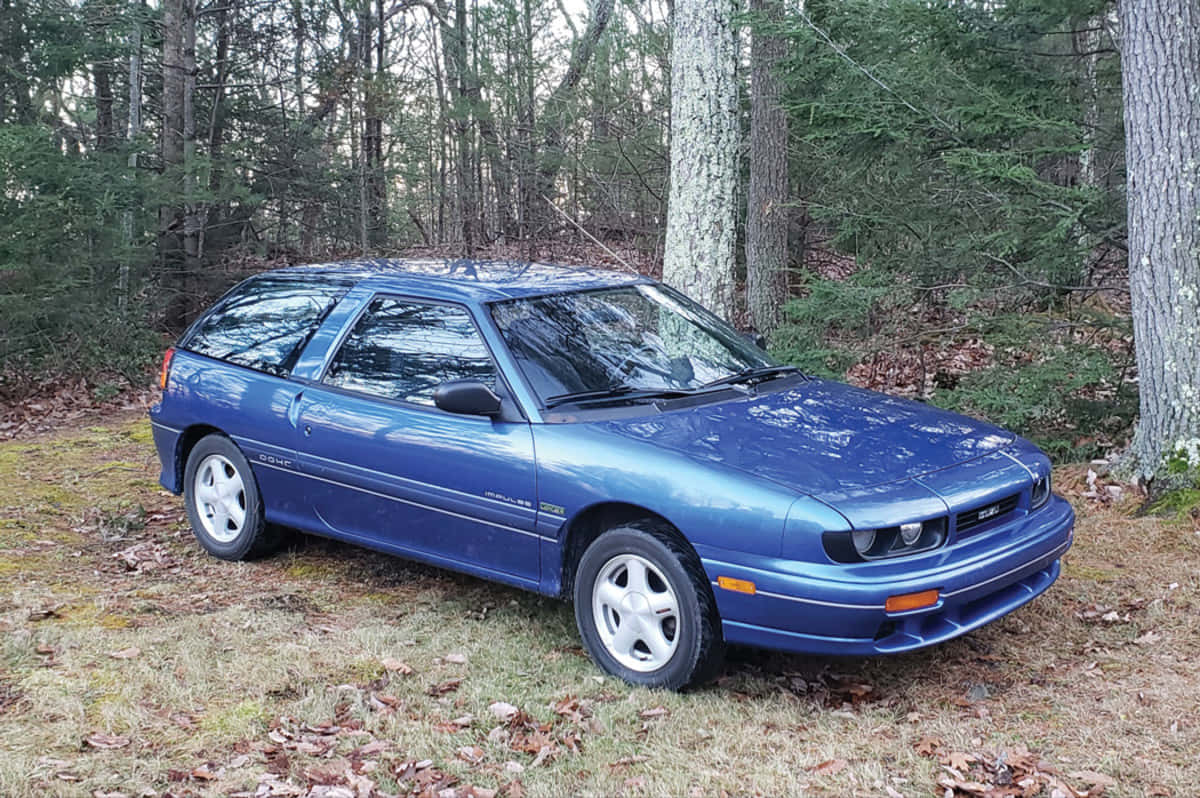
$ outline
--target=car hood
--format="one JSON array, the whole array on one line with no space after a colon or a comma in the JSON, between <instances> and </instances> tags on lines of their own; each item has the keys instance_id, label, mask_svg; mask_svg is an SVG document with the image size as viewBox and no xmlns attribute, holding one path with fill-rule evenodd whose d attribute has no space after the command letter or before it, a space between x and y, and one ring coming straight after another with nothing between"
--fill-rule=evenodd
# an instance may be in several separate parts
<instances>
[{"instance_id":1,"label":"car hood","mask_svg":"<svg viewBox=\"0 0 1200 798\"><path fill-rule=\"evenodd\" d=\"M1011 443L1016 436L998 427L913 401L897 398L836 382L814 379L774 392L664 412L656 416L605 421L598 425L617 435L678 451L698 461L722 464L814 496L833 495L926 474L985 455Z\"/></svg>"}]
</instances>

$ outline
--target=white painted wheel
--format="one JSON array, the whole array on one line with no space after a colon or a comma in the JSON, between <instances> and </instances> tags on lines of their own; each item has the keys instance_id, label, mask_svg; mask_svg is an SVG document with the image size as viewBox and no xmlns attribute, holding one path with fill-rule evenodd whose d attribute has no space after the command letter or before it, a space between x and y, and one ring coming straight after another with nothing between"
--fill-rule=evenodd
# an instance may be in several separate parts
<instances>
[{"instance_id":1,"label":"white painted wheel","mask_svg":"<svg viewBox=\"0 0 1200 798\"><path fill-rule=\"evenodd\" d=\"M204 531L214 540L220 543L232 543L241 533L246 522L247 504L246 489L241 475L233 463L222 454L210 454L202 460L196 470L192 493L195 503L196 516Z\"/></svg>"},{"instance_id":2,"label":"white painted wheel","mask_svg":"<svg viewBox=\"0 0 1200 798\"><path fill-rule=\"evenodd\" d=\"M608 560L602 567L593 585L591 606L596 630L607 652L623 666L637 672L655 671L665 666L675 653L679 642L679 603L674 589L663 573L647 559L635 554L620 554Z\"/></svg>"}]
</instances>

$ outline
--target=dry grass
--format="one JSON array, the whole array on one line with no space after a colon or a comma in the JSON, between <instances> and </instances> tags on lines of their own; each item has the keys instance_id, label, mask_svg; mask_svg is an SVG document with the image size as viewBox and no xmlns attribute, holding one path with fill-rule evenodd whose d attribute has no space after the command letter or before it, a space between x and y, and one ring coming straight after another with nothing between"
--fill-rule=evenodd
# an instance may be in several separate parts
<instances>
[{"instance_id":1,"label":"dry grass","mask_svg":"<svg viewBox=\"0 0 1200 798\"><path fill-rule=\"evenodd\" d=\"M635 689L602 676L581 654L569 605L333 543L307 540L288 553L252 564L226 564L203 556L183 525L180 501L154 487L155 467L144 420L117 414L56 434L0 444L0 795L164 794L303 793L314 782L389 793L472 785L513 795L940 795L951 753L987 762L1021 757L1026 749L1081 792L1097 772L1113 779L1108 796L1200 795L1200 634L1197 607L1199 537L1193 523L1131 518L1112 508L1081 504L1077 544L1058 585L1036 603L981 631L931 650L885 659L839 661L740 651L716 685L683 696ZM488 707L501 700L528 713L505 725ZM432 760L404 781L405 763ZM462 679L440 696L429 688Z\"/></svg>"}]
</instances>

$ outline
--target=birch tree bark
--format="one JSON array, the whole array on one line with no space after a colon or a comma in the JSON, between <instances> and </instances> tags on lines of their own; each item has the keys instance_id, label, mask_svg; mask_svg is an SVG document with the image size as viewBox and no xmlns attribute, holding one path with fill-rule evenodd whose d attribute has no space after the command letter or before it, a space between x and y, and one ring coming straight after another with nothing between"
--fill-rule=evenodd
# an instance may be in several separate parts
<instances>
[{"instance_id":1,"label":"birch tree bark","mask_svg":"<svg viewBox=\"0 0 1200 798\"><path fill-rule=\"evenodd\" d=\"M1181 441L1200 436L1200 149L1200 0L1123 0L1120 4L1123 95L1126 142L1129 262L1135 344L1139 374L1140 417L1132 445L1133 471L1146 480L1165 474L1164 458Z\"/></svg>"},{"instance_id":2,"label":"birch tree bark","mask_svg":"<svg viewBox=\"0 0 1200 798\"><path fill-rule=\"evenodd\" d=\"M756 28L752 33L751 52L751 102L749 181L747 200L746 235L747 303L752 323L757 331L769 337L781 323L788 290L787 272L788 210L787 116L780 103L781 87L774 70L786 54L786 45L781 38ZM750 0L750 9L755 12L760 25L782 15L782 3L777 0Z\"/></svg>"},{"instance_id":3,"label":"birch tree bark","mask_svg":"<svg viewBox=\"0 0 1200 798\"><path fill-rule=\"evenodd\" d=\"M1097 70L1099 57L1098 52L1101 42L1100 32L1102 20L1094 17L1086 17L1078 23L1082 27L1073 34L1073 45L1080 63L1079 89L1083 113L1081 121L1083 147L1078 155L1079 171L1078 185L1094 189L1099 186L1096 146L1096 134L1100 124L1099 89Z\"/></svg>"},{"instance_id":4,"label":"birch tree bark","mask_svg":"<svg viewBox=\"0 0 1200 798\"><path fill-rule=\"evenodd\" d=\"M1078 63L1078 75L1079 97L1082 108L1080 123L1082 147L1078 155L1078 186L1098 194L1102 191L1100 184L1098 137L1101 121L1101 95L1098 77L1098 70L1103 27L1105 23L1103 15L1084 17L1076 23L1078 27L1071 38ZM1080 220L1077 242L1082 253L1081 279L1085 285L1091 280L1095 237Z\"/></svg>"},{"instance_id":5,"label":"birch tree bark","mask_svg":"<svg viewBox=\"0 0 1200 798\"><path fill-rule=\"evenodd\" d=\"M676 0L674 12L671 64L671 114L670 181L663 272L663 280L727 319L734 309L734 283L736 224L737 151L739 131L737 112L736 35L733 23L735 0Z\"/></svg>"}]
</instances>

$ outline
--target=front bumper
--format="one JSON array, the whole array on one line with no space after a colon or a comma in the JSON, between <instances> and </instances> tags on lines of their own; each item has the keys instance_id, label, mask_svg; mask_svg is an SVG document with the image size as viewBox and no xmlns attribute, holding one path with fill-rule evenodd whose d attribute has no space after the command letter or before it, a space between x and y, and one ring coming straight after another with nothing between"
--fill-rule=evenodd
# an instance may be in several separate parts
<instances>
[{"instance_id":1,"label":"front bumper","mask_svg":"<svg viewBox=\"0 0 1200 798\"><path fill-rule=\"evenodd\" d=\"M1060 575L1060 559L1073 542L1074 513L1068 502L1053 496L1047 505L965 545L952 545L927 557L904 558L860 568L761 558L730 557L728 551L715 549L699 552L715 593L727 642L804 653L852 655L895 653L933 645L968 632L1005 615L1043 593ZM885 603L889 596L939 589L939 601L933 606L905 612L886 612ZM725 590L716 585L719 575L754 582L757 591L752 595Z\"/></svg>"}]
</instances>

